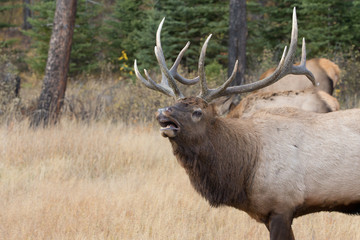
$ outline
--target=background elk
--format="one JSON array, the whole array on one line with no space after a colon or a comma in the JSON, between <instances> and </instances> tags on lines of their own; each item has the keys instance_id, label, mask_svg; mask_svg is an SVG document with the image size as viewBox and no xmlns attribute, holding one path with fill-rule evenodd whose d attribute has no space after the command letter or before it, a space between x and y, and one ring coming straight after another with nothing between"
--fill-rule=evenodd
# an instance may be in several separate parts
<instances>
[{"instance_id":1,"label":"background elk","mask_svg":"<svg viewBox=\"0 0 360 240\"><path fill-rule=\"evenodd\" d=\"M178 75L176 70L182 55L182 50L170 71L166 65L160 41L160 34L164 19L160 24L156 36L155 54L163 74L162 83L156 83L145 70L146 80L139 72L135 60L134 66L137 77L148 87L173 97L177 100L173 106L159 109L156 117L160 125L161 134L169 139L175 156L188 175L192 186L213 206L230 206L246 212L253 218L266 225L270 233L270 239L294 239L291 225L294 218L307 214L320 211L336 211L352 214L360 214L360 109L355 109L322 114L303 111L293 108L277 108L260 110L247 118L228 118L216 116L211 100L224 96L257 90L275 82L285 75L293 73L306 74L313 80L311 74L305 67L305 46L303 41L302 61L298 67L293 65L297 41L297 25L296 14L294 9L292 34L289 51L285 51L276 70L265 79L245 85L228 87L235 75L237 63L231 76L223 85L215 89L208 89L204 69L205 54L210 35L203 45L199 60L199 77L195 81L182 78ZM186 84L193 84L200 81L201 91L198 96L184 97L175 83L179 78Z\"/></svg>"},{"instance_id":2,"label":"background elk","mask_svg":"<svg viewBox=\"0 0 360 240\"><path fill-rule=\"evenodd\" d=\"M337 99L331 96L340 76L340 71L339 66L327 59L323 58L317 58L306 61L306 66L313 74L316 82L316 86L304 75L294 75L290 74L285 76L275 83L250 94L239 102L238 98L234 97L221 99L216 100L216 108L219 115L223 115L227 113L231 117L240 117L251 114L258 110L266 108L283 107L293 107L312 112L325 113L340 110L340 105ZM260 76L261 80L274 72L276 68L270 68Z\"/></svg>"},{"instance_id":3,"label":"background elk","mask_svg":"<svg viewBox=\"0 0 360 240\"><path fill-rule=\"evenodd\" d=\"M302 110L320 113L324 113L336 111L340 110L340 105L337 99L324 91L313 88L309 88L305 90L278 91L276 92L255 92L248 95L236 104L237 97L233 96L229 97L222 97L217 99L212 102L218 115L227 115L229 117L241 117L248 116L261 109L284 107L290 107L297 108Z\"/></svg>"},{"instance_id":4,"label":"background elk","mask_svg":"<svg viewBox=\"0 0 360 240\"><path fill-rule=\"evenodd\" d=\"M323 58L315 58L310 60L306 61L306 66L313 74L317 83L316 89L321 90L331 95L333 94L333 91L340 77L340 69L338 65L327 59ZM305 76L297 75L288 75L281 79L277 82L269 86L259 90L259 91L264 92L272 92L294 90L304 90L313 87ZM265 72L259 77L262 79L268 76L274 72L275 68L271 68Z\"/></svg>"},{"instance_id":5,"label":"background elk","mask_svg":"<svg viewBox=\"0 0 360 240\"><path fill-rule=\"evenodd\" d=\"M307 77L303 75L294 75L290 74L285 76L275 83L250 94L238 103L236 103L237 98L223 100L221 99L216 103L219 115L222 115L228 112L230 117L240 117L251 114L260 109L279 107L293 107L312 112L325 113L340 110L340 105L337 99L331 96L336 85L340 77L340 71L339 66L327 59L323 58L316 58L306 61L306 67L312 72L317 83L314 85L310 82L309 82ZM259 77L262 79L274 72L275 68L270 68Z\"/></svg>"},{"instance_id":6,"label":"background elk","mask_svg":"<svg viewBox=\"0 0 360 240\"><path fill-rule=\"evenodd\" d=\"M338 111L340 107L339 103L336 98L323 91L314 89L315 88L311 88L301 91L293 91L271 92L261 92L253 93L247 96L241 100L239 104L232 109L228 114L227 117L244 117L249 116L258 111L262 109L276 108L283 107L294 107L306 111L321 113L325 113L329 112ZM223 103L218 111L219 115L223 115L227 110Z\"/></svg>"}]
</instances>

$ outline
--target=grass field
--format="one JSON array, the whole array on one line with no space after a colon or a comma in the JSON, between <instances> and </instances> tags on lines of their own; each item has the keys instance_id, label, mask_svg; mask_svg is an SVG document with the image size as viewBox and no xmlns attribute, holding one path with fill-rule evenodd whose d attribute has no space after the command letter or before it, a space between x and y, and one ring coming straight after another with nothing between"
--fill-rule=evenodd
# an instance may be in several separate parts
<instances>
[{"instance_id":1,"label":"grass field","mask_svg":"<svg viewBox=\"0 0 360 240\"><path fill-rule=\"evenodd\" d=\"M253 220L244 213L232 208L223 207L218 209L212 208L193 190L185 173L172 154L169 142L160 136L156 128L149 126L129 126L107 123L93 123L86 125L64 120L56 127L49 129L40 129L36 131L29 129L26 121L17 124L0 126L0 239L195 239L268 239L268 233L265 227ZM360 217L333 213L320 213L299 218L294 221L293 228L297 239L354 239L360 239Z\"/></svg>"}]
</instances>

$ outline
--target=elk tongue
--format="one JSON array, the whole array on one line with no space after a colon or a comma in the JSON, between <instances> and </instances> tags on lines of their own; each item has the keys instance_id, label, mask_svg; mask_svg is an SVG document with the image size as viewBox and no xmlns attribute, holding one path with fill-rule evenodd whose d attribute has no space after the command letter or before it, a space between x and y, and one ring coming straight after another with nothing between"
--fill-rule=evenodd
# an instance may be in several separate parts
<instances>
[{"instance_id":1,"label":"elk tongue","mask_svg":"<svg viewBox=\"0 0 360 240\"><path fill-rule=\"evenodd\" d=\"M170 123L171 124L169 124L165 127L161 127L160 130L163 137L169 137L171 138L176 136L178 129L175 125Z\"/></svg>"}]
</instances>

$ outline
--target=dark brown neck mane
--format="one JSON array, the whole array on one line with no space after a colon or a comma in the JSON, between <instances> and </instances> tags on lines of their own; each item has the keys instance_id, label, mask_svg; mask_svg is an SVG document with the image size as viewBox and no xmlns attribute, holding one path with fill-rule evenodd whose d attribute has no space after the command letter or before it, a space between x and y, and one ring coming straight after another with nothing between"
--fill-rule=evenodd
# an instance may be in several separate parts
<instances>
[{"instance_id":1,"label":"dark brown neck mane","mask_svg":"<svg viewBox=\"0 0 360 240\"><path fill-rule=\"evenodd\" d=\"M258 151L256 142L258 141L255 135L248 130L252 126L247 123L242 123L238 120L227 119L223 118L215 118L212 122L208 124L206 134L195 139L177 138L169 140L172 144L174 154L177 158L179 162L185 169L194 188L213 206L219 206L223 204L243 209L246 205L247 199L247 192L251 183L254 171L257 161ZM232 150L237 148L237 151Z\"/></svg>"}]
</instances>

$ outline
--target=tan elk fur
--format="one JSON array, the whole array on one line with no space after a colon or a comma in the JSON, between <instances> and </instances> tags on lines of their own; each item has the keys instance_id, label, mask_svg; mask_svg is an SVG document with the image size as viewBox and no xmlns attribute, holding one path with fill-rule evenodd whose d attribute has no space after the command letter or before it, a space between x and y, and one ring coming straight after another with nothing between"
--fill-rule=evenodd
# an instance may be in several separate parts
<instances>
[{"instance_id":1,"label":"tan elk fur","mask_svg":"<svg viewBox=\"0 0 360 240\"><path fill-rule=\"evenodd\" d=\"M345 210L354 203L358 204L355 213L360 213L360 123L360 109L341 111L325 114L320 114L304 112L293 109L280 108L259 112L253 115L250 121L254 123L254 127L252 131L258 134L260 147L259 159L250 199L258 215L263 217L272 212L277 212L294 217L300 216L312 208L322 209L330 211L335 210L341 206ZM262 218L256 217L259 221Z\"/></svg>"},{"instance_id":2,"label":"tan elk fur","mask_svg":"<svg viewBox=\"0 0 360 240\"><path fill-rule=\"evenodd\" d=\"M334 111L338 111L340 107L339 103L336 98L333 97L324 91L312 89L309 89L301 91L294 91L272 92L260 92L249 94L248 96L241 100L239 104L233 109L229 112L228 117L245 117L251 115L255 112L264 109L280 107L292 107L308 111L321 113L325 113Z\"/></svg>"},{"instance_id":3,"label":"tan elk fur","mask_svg":"<svg viewBox=\"0 0 360 240\"><path fill-rule=\"evenodd\" d=\"M254 180L251 201L264 216L271 211L286 213L296 217L302 215L306 208L316 207L331 210L343 205L344 209L354 202L358 204L357 214L360 210L360 186L359 182L360 176L360 120L360 109L341 111L325 114L308 113L291 109L281 108L261 112L254 114L251 120L254 124L254 132L258 133L260 137L261 151L259 155L259 163L256 176ZM271 200L265 205L265 199Z\"/></svg>"},{"instance_id":4,"label":"tan elk fur","mask_svg":"<svg viewBox=\"0 0 360 240\"><path fill-rule=\"evenodd\" d=\"M333 62L327 59L323 58L314 58L306 61L306 66L313 74L316 80L319 84L316 88L323 91L327 92L331 95L336 85L340 78L340 68ZM313 87L311 82L303 75L287 75L281 79L277 82L267 87L258 91L267 92L272 92L292 90L303 90L307 88ZM271 68L265 72L259 77L262 79L268 76L274 72L275 68Z\"/></svg>"}]
</instances>

